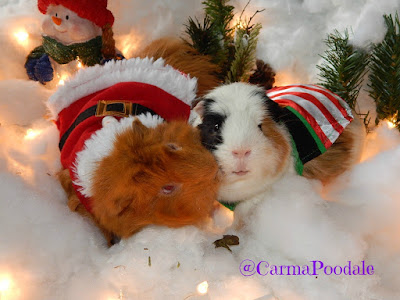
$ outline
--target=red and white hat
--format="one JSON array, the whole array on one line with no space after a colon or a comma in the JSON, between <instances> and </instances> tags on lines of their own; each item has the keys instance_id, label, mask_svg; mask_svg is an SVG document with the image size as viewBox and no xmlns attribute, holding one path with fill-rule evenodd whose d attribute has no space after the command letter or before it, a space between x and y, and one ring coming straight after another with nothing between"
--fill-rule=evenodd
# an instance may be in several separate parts
<instances>
[{"instance_id":1,"label":"red and white hat","mask_svg":"<svg viewBox=\"0 0 400 300\"><path fill-rule=\"evenodd\" d=\"M159 60L134 58L129 60L111 61L102 66L98 65L78 71L73 79L69 80L54 93L50 98L47 105L60 132L60 140L61 162L64 168L68 168L79 198L89 212L93 174L98 162L111 153L116 135L132 126L133 118L137 118L147 127L155 126L164 120L168 121L180 119L188 121L190 114L190 107L196 96L197 80L182 73L168 65L164 65L164 60Z\"/></svg>"},{"instance_id":2,"label":"red and white hat","mask_svg":"<svg viewBox=\"0 0 400 300\"><path fill-rule=\"evenodd\" d=\"M114 22L114 17L111 11L107 10L107 0L49 0L38 0L38 8L41 13L46 14L49 5L61 5L73 11L80 17L88 20L94 23L102 29L108 23L111 27Z\"/></svg>"}]
</instances>

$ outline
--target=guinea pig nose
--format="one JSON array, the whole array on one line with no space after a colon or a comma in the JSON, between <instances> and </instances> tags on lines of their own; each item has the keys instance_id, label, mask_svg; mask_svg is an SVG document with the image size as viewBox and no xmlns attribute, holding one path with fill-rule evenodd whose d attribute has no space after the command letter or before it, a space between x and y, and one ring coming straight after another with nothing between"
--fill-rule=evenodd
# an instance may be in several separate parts
<instances>
[{"instance_id":1,"label":"guinea pig nose","mask_svg":"<svg viewBox=\"0 0 400 300\"><path fill-rule=\"evenodd\" d=\"M234 150L232 151L232 155L236 158L240 158L249 157L251 153L251 150L246 150L248 149L243 150L242 149L238 150Z\"/></svg>"},{"instance_id":2,"label":"guinea pig nose","mask_svg":"<svg viewBox=\"0 0 400 300\"><path fill-rule=\"evenodd\" d=\"M55 24L59 26L60 24L61 26L62 21L63 20L57 17L53 16L52 15L52 20Z\"/></svg>"}]
</instances>

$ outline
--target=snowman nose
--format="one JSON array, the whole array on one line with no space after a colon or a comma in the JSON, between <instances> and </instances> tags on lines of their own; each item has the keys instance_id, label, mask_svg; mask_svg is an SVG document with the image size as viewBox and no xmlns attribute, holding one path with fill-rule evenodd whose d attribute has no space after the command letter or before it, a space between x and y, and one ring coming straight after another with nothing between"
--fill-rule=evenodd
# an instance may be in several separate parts
<instances>
[{"instance_id":1,"label":"snowman nose","mask_svg":"<svg viewBox=\"0 0 400 300\"><path fill-rule=\"evenodd\" d=\"M53 22L57 25L60 25L62 21L63 20L57 17L53 16L52 17Z\"/></svg>"}]
</instances>

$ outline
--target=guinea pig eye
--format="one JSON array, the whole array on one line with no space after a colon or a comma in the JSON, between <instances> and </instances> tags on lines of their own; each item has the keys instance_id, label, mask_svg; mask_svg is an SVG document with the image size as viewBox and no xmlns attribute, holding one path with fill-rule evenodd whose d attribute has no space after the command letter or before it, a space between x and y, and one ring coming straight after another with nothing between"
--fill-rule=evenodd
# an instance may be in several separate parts
<instances>
[{"instance_id":1,"label":"guinea pig eye","mask_svg":"<svg viewBox=\"0 0 400 300\"><path fill-rule=\"evenodd\" d=\"M165 195L169 195L173 193L177 188L177 185L171 184L167 184L169 185L164 185L161 189L161 194Z\"/></svg>"},{"instance_id":2,"label":"guinea pig eye","mask_svg":"<svg viewBox=\"0 0 400 300\"><path fill-rule=\"evenodd\" d=\"M261 131L262 130L262 123L258 125L258 127Z\"/></svg>"}]
</instances>

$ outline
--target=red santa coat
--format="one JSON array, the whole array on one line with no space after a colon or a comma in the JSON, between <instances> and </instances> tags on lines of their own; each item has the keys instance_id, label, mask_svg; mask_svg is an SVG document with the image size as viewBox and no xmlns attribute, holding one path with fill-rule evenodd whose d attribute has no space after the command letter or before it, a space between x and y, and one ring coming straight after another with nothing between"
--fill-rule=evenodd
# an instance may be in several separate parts
<instances>
[{"instance_id":1,"label":"red santa coat","mask_svg":"<svg viewBox=\"0 0 400 300\"><path fill-rule=\"evenodd\" d=\"M190 105L195 97L196 85L196 79L191 78L168 66L164 66L163 60L153 61L149 59L134 59L124 61L110 62L103 66L97 66L81 70L75 78L65 84L49 99L48 106L60 132L60 143L61 161L63 168L69 169L77 195L87 210L91 212L91 174L94 166L86 161L95 159L99 160L108 154L107 151L92 149L97 146L93 140L97 139L99 145L103 143L112 143L112 138L105 142L98 139L103 127L103 117L112 116L118 119L132 115L150 114L158 116L167 121L180 119L188 120L190 113ZM110 145L105 148L109 149Z\"/></svg>"}]
</instances>

